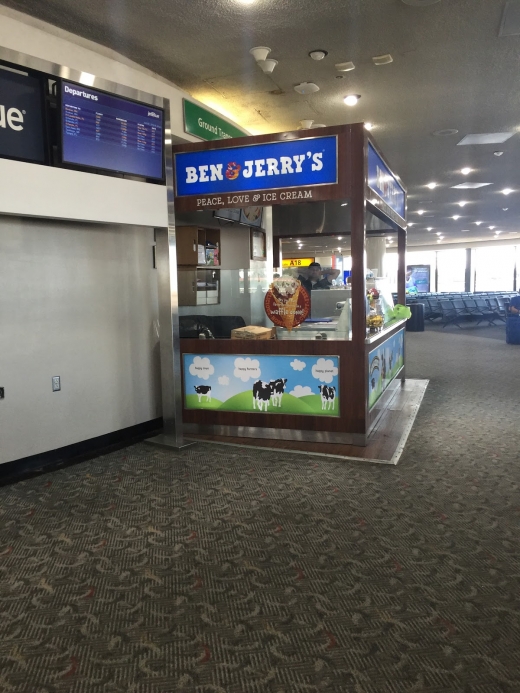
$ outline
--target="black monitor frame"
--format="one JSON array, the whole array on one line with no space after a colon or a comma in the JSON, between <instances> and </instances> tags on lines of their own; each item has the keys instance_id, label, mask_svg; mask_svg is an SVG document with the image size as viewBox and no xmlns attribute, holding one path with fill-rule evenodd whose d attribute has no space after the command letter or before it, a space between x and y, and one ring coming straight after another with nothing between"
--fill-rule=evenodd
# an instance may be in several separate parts
<instances>
[{"instance_id":1,"label":"black monitor frame","mask_svg":"<svg viewBox=\"0 0 520 693\"><path fill-rule=\"evenodd\" d=\"M165 174L165 112L164 108L113 93L105 90L79 83L69 79L59 78L57 80L58 139L58 158L60 166L69 169L90 172L96 171L113 173L125 176L129 176L160 184L165 184L166 179ZM78 164L64 161L63 154L63 110L62 91L63 83L67 83L83 89L87 89L115 98L142 106L153 108L162 112L162 177L148 177L126 171L121 171L116 169Z\"/></svg>"}]
</instances>

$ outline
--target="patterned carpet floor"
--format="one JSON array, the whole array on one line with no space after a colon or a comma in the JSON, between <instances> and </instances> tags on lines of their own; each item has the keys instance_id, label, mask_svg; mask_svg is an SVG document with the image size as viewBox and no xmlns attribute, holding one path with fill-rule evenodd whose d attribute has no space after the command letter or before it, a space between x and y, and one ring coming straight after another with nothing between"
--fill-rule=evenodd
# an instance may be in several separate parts
<instances>
[{"instance_id":1,"label":"patterned carpet floor","mask_svg":"<svg viewBox=\"0 0 520 693\"><path fill-rule=\"evenodd\" d=\"M520 471L518 447L520 349L496 338L504 328L482 328L478 330L434 329L407 336L408 375L431 381L399 466L394 468L268 451L200 444L178 454L140 444L80 464L0 488L0 691L22 693L418 693L511 693L520 691Z\"/></svg>"}]
</instances>

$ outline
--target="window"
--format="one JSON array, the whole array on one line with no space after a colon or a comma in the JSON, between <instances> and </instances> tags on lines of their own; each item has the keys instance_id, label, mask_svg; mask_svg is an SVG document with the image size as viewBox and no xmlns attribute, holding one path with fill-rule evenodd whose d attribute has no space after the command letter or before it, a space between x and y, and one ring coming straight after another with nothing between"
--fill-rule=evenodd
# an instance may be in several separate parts
<instances>
[{"instance_id":1,"label":"window","mask_svg":"<svg viewBox=\"0 0 520 693\"><path fill-rule=\"evenodd\" d=\"M438 283L437 290L440 292L465 292L466 249L454 249L454 250L437 251L437 261Z\"/></svg>"},{"instance_id":2,"label":"window","mask_svg":"<svg viewBox=\"0 0 520 693\"><path fill-rule=\"evenodd\" d=\"M516 250L515 245L509 246L498 246L486 248L477 248L474 252L474 271L475 291L513 291L514 274Z\"/></svg>"}]
</instances>

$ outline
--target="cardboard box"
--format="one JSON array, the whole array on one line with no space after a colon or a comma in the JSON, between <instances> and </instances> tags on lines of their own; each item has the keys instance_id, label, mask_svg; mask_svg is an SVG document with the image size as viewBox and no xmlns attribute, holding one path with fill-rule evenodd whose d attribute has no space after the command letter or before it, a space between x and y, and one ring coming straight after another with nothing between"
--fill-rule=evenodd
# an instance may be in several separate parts
<instances>
[{"instance_id":1,"label":"cardboard box","mask_svg":"<svg viewBox=\"0 0 520 693\"><path fill-rule=\"evenodd\" d=\"M245 326L247 327L238 328L231 330L231 339L256 340L263 340L270 339L275 336L275 328L271 328L256 326Z\"/></svg>"}]
</instances>

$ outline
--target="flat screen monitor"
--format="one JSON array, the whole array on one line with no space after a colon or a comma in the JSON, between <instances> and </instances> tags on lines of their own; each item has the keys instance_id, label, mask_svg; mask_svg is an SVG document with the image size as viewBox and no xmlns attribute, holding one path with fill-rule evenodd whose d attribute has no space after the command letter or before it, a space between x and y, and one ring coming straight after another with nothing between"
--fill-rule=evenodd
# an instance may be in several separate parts
<instances>
[{"instance_id":1,"label":"flat screen monitor","mask_svg":"<svg viewBox=\"0 0 520 693\"><path fill-rule=\"evenodd\" d=\"M47 150L45 131L43 81L43 77L15 70L6 66L0 65L0 157L36 163L46 163L47 158L46 154Z\"/></svg>"},{"instance_id":2,"label":"flat screen monitor","mask_svg":"<svg viewBox=\"0 0 520 693\"><path fill-rule=\"evenodd\" d=\"M61 86L61 150L63 163L130 174L156 180L164 180L163 146L164 138L164 114L162 109L96 90L63 80Z\"/></svg>"},{"instance_id":3,"label":"flat screen monitor","mask_svg":"<svg viewBox=\"0 0 520 693\"><path fill-rule=\"evenodd\" d=\"M263 207L257 207L251 206L253 207L247 207L241 210L240 223L250 226L255 227L261 227L262 221Z\"/></svg>"},{"instance_id":4,"label":"flat screen monitor","mask_svg":"<svg viewBox=\"0 0 520 693\"><path fill-rule=\"evenodd\" d=\"M406 293L425 293L430 291L430 265L407 265L406 272Z\"/></svg>"},{"instance_id":5,"label":"flat screen monitor","mask_svg":"<svg viewBox=\"0 0 520 693\"><path fill-rule=\"evenodd\" d=\"M227 220L235 222L239 222L241 215L241 208L230 208L228 209L222 209L214 211L214 217L220 219Z\"/></svg>"}]
</instances>

